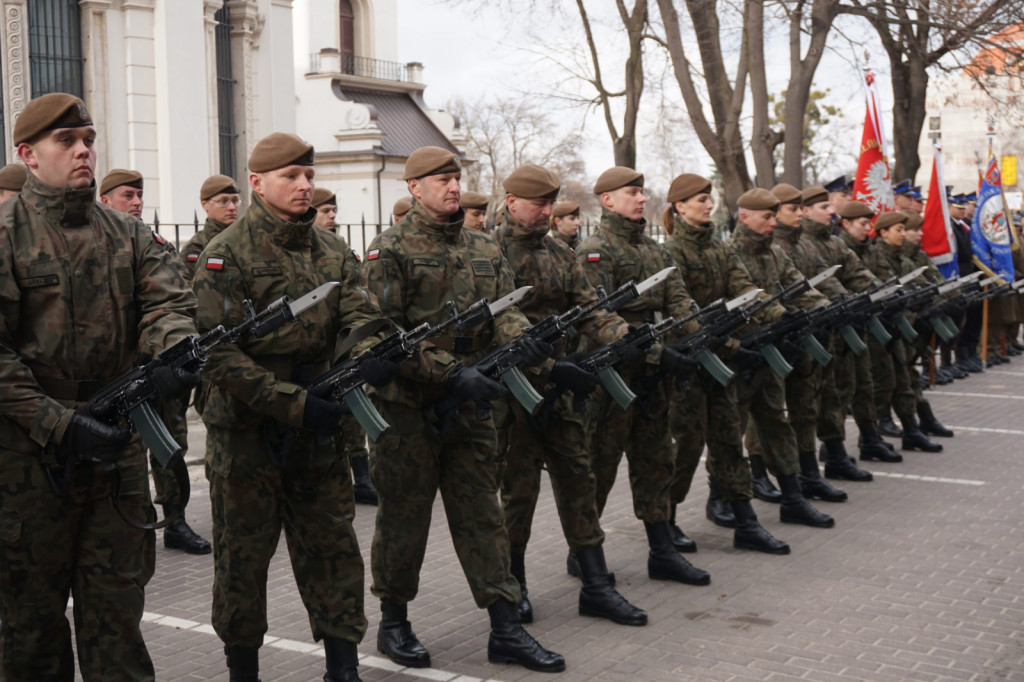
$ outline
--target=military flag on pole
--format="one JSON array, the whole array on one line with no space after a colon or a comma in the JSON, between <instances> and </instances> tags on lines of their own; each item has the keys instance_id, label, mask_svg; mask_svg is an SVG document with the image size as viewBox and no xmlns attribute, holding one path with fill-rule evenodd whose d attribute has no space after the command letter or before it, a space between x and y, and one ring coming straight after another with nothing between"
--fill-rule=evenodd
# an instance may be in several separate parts
<instances>
[{"instance_id":1,"label":"military flag on pole","mask_svg":"<svg viewBox=\"0 0 1024 682\"><path fill-rule=\"evenodd\" d=\"M1011 237L1006 208L1002 194L1000 171L996 157L990 153L989 160L979 186L977 207L972 223L971 238L974 254L982 263L1008 282L1014 281L1014 270L1011 253Z\"/></svg>"},{"instance_id":2,"label":"military flag on pole","mask_svg":"<svg viewBox=\"0 0 1024 682\"><path fill-rule=\"evenodd\" d=\"M867 96L867 107L863 133L854 185L853 198L866 204L877 214L895 209L890 171L884 153L885 145L884 132L879 114L878 97L874 74L869 72L866 76Z\"/></svg>"},{"instance_id":3,"label":"military flag on pole","mask_svg":"<svg viewBox=\"0 0 1024 682\"><path fill-rule=\"evenodd\" d=\"M956 242L949 216L948 204L945 190L944 175L941 145L935 143L931 179L923 218L921 246L932 259L942 275L948 279L957 277L959 273L956 251Z\"/></svg>"}]
</instances>

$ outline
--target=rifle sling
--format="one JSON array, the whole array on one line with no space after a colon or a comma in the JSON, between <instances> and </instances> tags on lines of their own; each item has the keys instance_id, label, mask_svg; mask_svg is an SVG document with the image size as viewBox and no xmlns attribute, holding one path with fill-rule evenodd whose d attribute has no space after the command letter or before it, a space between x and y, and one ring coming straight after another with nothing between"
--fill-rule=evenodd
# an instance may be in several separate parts
<instances>
[{"instance_id":1,"label":"rifle sling","mask_svg":"<svg viewBox=\"0 0 1024 682\"><path fill-rule=\"evenodd\" d=\"M351 349L363 341L371 337L388 328L396 327L395 323L388 318L378 318L351 330L337 348L336 357L345 357Z\"/></svg>"}]
</instances>

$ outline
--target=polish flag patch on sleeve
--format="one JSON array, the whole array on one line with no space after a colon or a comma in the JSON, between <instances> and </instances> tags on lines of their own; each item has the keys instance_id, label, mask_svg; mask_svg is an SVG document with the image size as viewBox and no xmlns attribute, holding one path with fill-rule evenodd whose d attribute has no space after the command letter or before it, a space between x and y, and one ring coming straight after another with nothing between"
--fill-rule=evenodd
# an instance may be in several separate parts
<instances>
[{"instance_id":1,"label":"polish flag patch on sleeve","mask_svg":"<svg viewBox=\"0 0 1024 682\"><path fill-rule=\"evenodd\" d=\"M601 254L598 252L592 252L587 254L587 262L600 262L601 258Z\"/></svg>"},{"instance_id":2,"label":"polish flag patch on sleeve","mask_svg":"<svg viewBox=\"0 0 1024 682\"><path fill-rule=\"evenodd\" d=\"M224 260L221 258L209 257L206 261L206 266L205 266L207 270L219 271L223 270L224 266Z\"/></svg>"},{"instance_id":3,"label":"polish flag patch on sleeve","mask_svg":"<svg viewBox=\"0 0 1024 682\"><path fill-rule=\"evenodd\" d=\"M186 260L189 262L197 262L199 258L199 254L197 253L191 253L186 255Z\"/></svg>"},{"instance_id":4,"label":"polish flag patch on sleeve","mask_svg":"<svg viewBox=\"0 0 1024 682\"><path fill-rule=\"evenodd\" d=\"M369 261L378 260L380 253L380 249L373 249L367 252L367 260Z\"/></svg>"},{"instance_id":5,"label":"polish flag patch on sleeve","mask_svg":"<svg viewBox=\"0 0 1024 682\"><path fill-rule=\"evenodd\" d=\"M352 254L357 263L361 262L361 259L358 253L354 250L352 250Z\"/></svg>"}]
</instances>

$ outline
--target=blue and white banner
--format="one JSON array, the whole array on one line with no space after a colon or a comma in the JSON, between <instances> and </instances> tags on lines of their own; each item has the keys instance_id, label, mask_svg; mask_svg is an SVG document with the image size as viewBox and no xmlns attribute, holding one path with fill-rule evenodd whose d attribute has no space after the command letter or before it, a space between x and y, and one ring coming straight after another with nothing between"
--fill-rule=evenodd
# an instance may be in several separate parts
<instances>
[{"instance_id":1,"label":"blue and white banner","mask_svg":"<svg viewBox=\"0 0 1024 682\"><path fill-rule=\"evenodd\" d=\"M984 264L1008 283L1014 281L1014 271L1011 253L1011 238L1006 209L1002 195L1000 171L996 158L993 154L989 160L978 191L978 202L971 229L971 238L974 255Z\"/></svg>"}]
</instances>

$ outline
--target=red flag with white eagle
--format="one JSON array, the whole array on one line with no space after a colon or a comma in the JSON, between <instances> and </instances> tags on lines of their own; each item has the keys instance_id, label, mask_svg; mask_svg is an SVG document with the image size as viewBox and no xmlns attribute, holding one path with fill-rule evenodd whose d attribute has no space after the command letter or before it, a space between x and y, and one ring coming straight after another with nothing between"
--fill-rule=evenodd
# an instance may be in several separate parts
<instances>
[{"instance_id":1,"label":"red flag with white eagle","mask_svg":"<svg viewBox=\"0 0 1024 682\"><path fill-rule=\"evenodd\" d=\"M854 183L853 198L866 204L877 214L886 211L895 210L890 172L884 153L885 144L884 133L879 114L878 97L873 73L868 73L866 77L867 93L867 108L857 170Z\"/></svg>"}]
</instances>

